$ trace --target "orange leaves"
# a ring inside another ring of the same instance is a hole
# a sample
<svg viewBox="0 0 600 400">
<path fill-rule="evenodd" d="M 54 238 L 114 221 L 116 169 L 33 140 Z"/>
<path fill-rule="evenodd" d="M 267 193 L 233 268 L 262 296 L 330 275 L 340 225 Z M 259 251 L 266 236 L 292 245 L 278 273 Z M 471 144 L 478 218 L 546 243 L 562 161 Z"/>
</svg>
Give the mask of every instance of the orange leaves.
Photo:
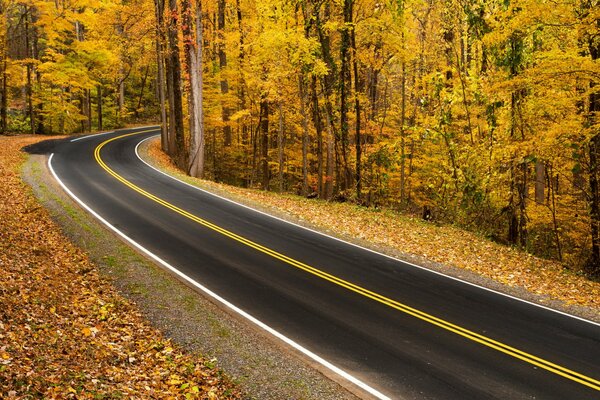
<svg viewBox="0 0 600 400">
<path fill-rule="evenodd" d="M 220 398 L 237 397 L 237 392 L 220 378 L 219 372 L 203 366 L 205 361 L 185 354 L 144 321 L 138 311 L 99 276 L 93 264 L 81 250 L 75 247 L 62 235 L 45 210 L 31 197 L 18 176 L 18 169 L 25 156 L 18 151 L 23 146 L 46 138 L 35 137 L 17 138 L 0 138 L 0 305 L 0 394 L 18 397 L 71 398 L 92 398 L 120 396 L 124 398 L 210 398 L 215 394 Z M 175 375 L 181 384 L 171 385 Z M 231 395 L 223 395 L 228 389 Z"/>
</svg>

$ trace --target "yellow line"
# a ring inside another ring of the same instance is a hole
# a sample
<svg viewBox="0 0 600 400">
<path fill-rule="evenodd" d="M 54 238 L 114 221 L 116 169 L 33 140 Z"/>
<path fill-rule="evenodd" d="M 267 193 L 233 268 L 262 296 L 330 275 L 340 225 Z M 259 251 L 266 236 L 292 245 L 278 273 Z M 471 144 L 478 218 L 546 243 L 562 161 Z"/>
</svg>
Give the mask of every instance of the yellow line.
<svg viewBox="0 0 600 400">
<path fill-rule="evenodd" d="M 110 142 L 130 136 L 151 131 L 147 130 L 123 135 L 106 140 L 96 147 L 94 154 L 96 160 L 100 166 L 116 179 L 133 190 L 163 206 L 195 222 L 234 240 L 304 271 L 395 309 L 466 338 L 561 376 L 596 390 L 600 391 L 600 381 L 548 361 L 454 324 L 381 295 L 289 257 L 218 226 L 192 214 L 138 187 L 115 172 L 105 164 L 100 155 L 101 149 Z"/>
</svg>

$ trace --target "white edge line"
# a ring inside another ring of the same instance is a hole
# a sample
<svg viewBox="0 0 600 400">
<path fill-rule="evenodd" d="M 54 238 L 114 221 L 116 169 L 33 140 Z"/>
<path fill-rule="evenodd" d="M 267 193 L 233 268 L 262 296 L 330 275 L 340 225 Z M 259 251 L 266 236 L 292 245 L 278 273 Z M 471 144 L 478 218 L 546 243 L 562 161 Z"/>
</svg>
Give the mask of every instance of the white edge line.
<svg viewBox="0 0 600 400">
<path fill-rule="evenodd" d="M 391 398 L 385 395 L 353 376 L 297 343 L 254 317 L 188 276 L 177 269 L 129 237 L 117 228 L 112 225 L 76 196 L 61 180 L 57 175 L 52 166 L 52 161 L 54 154 L 53 152 L 48 159 L 48 166 L 54 178 L 68 195 L 97 219 L 122 238 L 140 251 L 189 283 L 225 306 L 300 352 L 358 387 L 379 399 L 384 400 L 391 400 Z"/>
<path fill-rule="evenodd" d="M 256 209 L 190 184 L 162 171 L 148 163 L 140 157 L 138 149 L 141 144 L 146 141 L 155 137 L 155 135 L 147 138 L 139 142 L 136 146 L 135 151 L 137 158 L 149 167 L 158 172 L 185 185 L 215 197 L 237 205 L 255 212 L 317 234 L 352 246 L 408 265 L 412 267 L 456 281 L 474 287 L 499 295 L 524 303 L 531 305 L 565 316 L 598 326 L 600 326 L 600 323 L 574 315 L 514 296 L 489 288 L 455 277 L 391 256 L 327 234 L 286 220 Z"/>
<path fill-rule="evenodd" d="M 89 135 L 83 136 L 76 138 L 70 140 L 70 142 L 74 142 L 86 139 L 93 137 L 114 133 L 114 131 L 106 131 L 108 132 L 97 133 Z"/>
<path fill-rule="evenodd" d="M 109 134 L 117 132 L 115 131 L 105 131 L 107 132 L 96 133 L 79 137 L 77 138 L 71 139 L 70 142 L 74 142 L 94 137 Z M 125 128 L 125 130 L 134 130 L 150 128 L 156 127 L 160 127 L 160 125 L 151 125 L 147 126 L 129 128 Z"/>
</svg>

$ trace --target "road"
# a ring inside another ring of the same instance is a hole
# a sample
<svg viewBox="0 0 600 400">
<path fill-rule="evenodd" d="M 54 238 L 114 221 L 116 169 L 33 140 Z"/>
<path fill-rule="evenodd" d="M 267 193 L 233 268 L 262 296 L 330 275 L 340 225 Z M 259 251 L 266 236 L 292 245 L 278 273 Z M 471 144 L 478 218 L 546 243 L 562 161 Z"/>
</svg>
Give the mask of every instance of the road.
<svg viewBox="0 0 600 400">
<path fill-rule="evenodd" d="M 130 241 L 219 301 L 277 337 L 338 374 L 348 386 L 358 385 L 367 397 L 402 399 L 600 399 L 600 325 L 538 306 L 426 270 L 288 223 L 188 186 L 149 167 L 136 156 L 136 146 L 143 140 L 157 133 L 156 129 L 137 129 L 65 140 L 55 145 L 49 163 L 57 178 L 72 195 Z"/>
</svg>

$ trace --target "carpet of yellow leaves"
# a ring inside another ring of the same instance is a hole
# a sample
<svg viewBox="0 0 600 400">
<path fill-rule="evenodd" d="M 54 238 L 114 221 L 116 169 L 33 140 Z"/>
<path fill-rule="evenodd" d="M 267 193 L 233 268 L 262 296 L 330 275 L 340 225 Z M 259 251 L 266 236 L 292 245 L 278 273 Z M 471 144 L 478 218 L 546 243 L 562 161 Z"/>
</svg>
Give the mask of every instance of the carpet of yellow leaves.
<svg viewBox="0 0 600 400">
<path fill-rule="evenodd" d="M 492 242 L 475 234 L 450 226 L 439 226 L 390 211 L 369 209 L 346 203 L 336 203 L 230 186 L 207 181 L 196 181 L 203 187 L 210 190 L 282 211 L 323 231 L 368 242 L 376 248 L 392 249 L 401 253 L 415 255 L 442 264 L 465 269 L 505 285 L 524 288 L 533 294 L 542 295 L 571 304 L 585 306 L 600 310 L 600 283 L 591 281 L 564 268 L 560 263 L 538 258 L 519 250 Z M 148 148 L 149 155 L 162 167 L 171 173 L 180 174 L 160 148 L 159 140 L 153 140 Z"/>
<path fill-rule="evenodd" d="M 37 137 L 0 137 L 0 398 L 197 398 L 201 399 L 240 398 L 239 392 L 206 360 L 184 353 L 145 321 L 135 306 L 120 296 L 108 282 L 100 277 L 95 267 L 83 252 L 68 241 L 46 212 L 35 200 L 19 177 L 19 169 L 26 157 L 20 150 L 24 146 L 45 139 Z"/>
</svg>

